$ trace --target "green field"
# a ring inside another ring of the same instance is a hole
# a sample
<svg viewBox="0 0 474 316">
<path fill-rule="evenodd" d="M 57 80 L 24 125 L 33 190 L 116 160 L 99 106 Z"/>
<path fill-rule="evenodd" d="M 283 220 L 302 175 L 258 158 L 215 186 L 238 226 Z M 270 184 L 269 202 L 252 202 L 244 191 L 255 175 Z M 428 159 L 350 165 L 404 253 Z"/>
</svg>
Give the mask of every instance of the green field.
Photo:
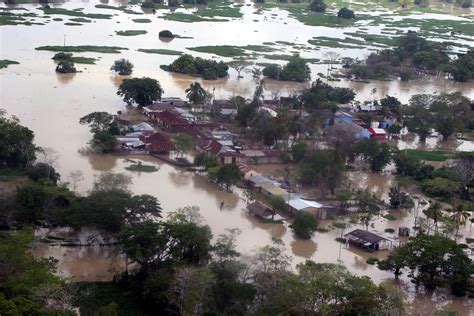
<svg viewBox="0 0 474 316">
<path fill-rule="evenodd" d="M 150 54 L 154 54 L 169 55 L 180 55 L 183 53 L 178 51 L 165 49 L 138 49 L 137 51 Z"/>
<path fill-rule="evenodd" d="M 116 31 L 115 33 L 120 36 L 134 36 L 146 34 L 148 32 L 145 30 L 127 30 L 123 31 Z"/>
<path fill-rule="evenodd" d="M 0 69 L 6 68 L 10 65 L 19 64 L 19 62 L 10 60 L 0 60 Z"/>
<path fill-rule="evenodd" d="M 421 160 L 432 161 L 444 161 L 451 157 L 451 154 L 448 152 L 440 150 L 435 150 L 431 151 L 414 149 L 407 149 L 403 151 L 406 152 L 408 156 L 414 157 Z"/>
<path fill-rule="evenodd" d="M 85 52 L 106 53 L 121 53 L 121 50 L 129 50 L 126 48 L 114 46 L 104 46 L 84 45 L 79 46 L 41 46 L 34 49 L 41 50 L 57 52 Z"/>
<path fill-rule="evenodd" d="M 39 8 L 45 13 L 43 14 L 52 15 L 63 15 L 79 17 L 85 18 L 96 19 L 108 19 L 112 18 L 112 15 L 106 14 L 83 13 L 83 12 L 76 10 L 71 10 L 60 8 L 49 8 L 43 7 L 45 8 Z"/>
</svg>

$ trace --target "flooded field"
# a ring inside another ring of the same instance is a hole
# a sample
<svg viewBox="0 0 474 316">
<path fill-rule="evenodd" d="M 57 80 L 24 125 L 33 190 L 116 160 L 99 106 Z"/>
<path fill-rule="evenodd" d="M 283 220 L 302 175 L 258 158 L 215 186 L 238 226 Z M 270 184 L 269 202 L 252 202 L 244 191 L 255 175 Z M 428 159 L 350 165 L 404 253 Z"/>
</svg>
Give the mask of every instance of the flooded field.
<svg viewBox="0 0 474 316">
<path fill-rule="evenodd" d="M 69 1 L 51 6 L 69 9 L 83 8 L 85 13 L 113 14 L 112 19 L 96 19 L 78 26 L 63 25 L 70 17 L 55 15 L 44 17 L 37 3 L 17 6 L 40 15 L 33 20 L 48 22 L 43 25 L 12 25 L 0 26 L 0 59 L 9 59 L 21 62 L 0 71 L 0 106 L 35 132 L 36 144 L 53 149 L 59 154 L 56 169 L 60 172 L 62 181 L 67 182 L 69 173 L 78 170 L 83 172 L 85 180 L 79 184 L 79 191 L 83 193 L 91 188 L 94 176 L 104 171 L 124 172 L 133 176 L 132 191 L 137 194 L 151 194 L 158 197 L 165 213 L 180 207 L 196 205 L 215 236 L 225 232 L 226 228 L 239 228 L 243 232 L 238 238 L 237 247 L 240 252 L 247 254 L 277 238 L 282 239 L 287 253 L 292 255 L 294 265 L 308 259 L 318 262 L 341 262 L 357 275 L 368 275 L 377 282 L 394 276 L 366 263 L 369 256 L 382 258 L 388 254 L 383 251 L 370 254 L 354 248 L 347 248 L 334 240 L 341 235 L 341 229 L 333 229 L 325 233 L 316 233 L 311 240 L 297 240 L 291 233 L 288 224 L 264 224 L 246 214 L 246 203 L 239 188 L 232 193 L 223 192 L 208 182 L 205 177 L 176 168 L 151 158 L 137 157 L 160 168 L 156 173 L 133 173 L 124 169 L 128 164 L 124 158 L 110 155 L 81 155 L 78 150 L 86 146 L 91 136 L 87 128 L 78 124 L 79 118 L 93 111 L 105 111 L 113 113 L 124 109 L 124 103 L 115 93 L 124 77 L 114 75 L 109 69 L 115 59 L 128 58 L 135 66 L 133 77 L 149 76 L 160 81 L 167 97 L 174 96 L 184 97 L 184 91 L 192 81 L 199 81 L 218 98 L 227 98 L 233 95 L 252 96 L 256 84 L 249 73 L 239 80 L 235 71 L 231 70 L 229 78 L 211 81 L 165 72 L 158 66 L 171 63 L 177 56 L 140 53 L 138 49 L 167 49 L 190 53 L 188 48 L 206 45 L 261 45 L 265 42 L 289 42 L 297 45 L 279 44 L 273 54 L 290 54 L 298 50 L 302 57 L 323 59 L 326 51 L 335 51 L 344 56 L 363 58 L 375 47 L 356 49 L 322 47 L 316 48 L 308 44 L 308 40 L 318 36 L 342 38 L 345 32 L 359 32 L 363 25 L 340 28 L 305 25 L 285 10 L 271 8 L 259 13 L 251 2 L 245 2 L 240 9 L 242 17 L 223 22 L 212 21 L 191 23 L 163 19 L 164 12 L 137 15 L 95 8 L 96 1 Z M 107 247 L 65 247 L 40 245 L 35 248 L 35 255 L 46 257 L 53 256 L 59 260 L 58 266 L 60 274 L 78 280 L 110 280 L 115 272 L 123 268 L 123 260 L 115 249 Z M 361 101 L 392 94 L 405 103 L 413 94 L 459 91 L 474 99 L 474 90 L 471 83 L 457 83 L 439 78 L 426 78 L 407 82 L 395 81 L 380 81 L 364 83 L 343 80 L 330 84 L 353 88 Z M 118 46 L 128 48 L 119 54 L 100 54 L 88 52 L 74 55 L 98 58 L 95 65 L 76 65 L 81 73 L 62 75 L 54 72 L 53 52 L 35 50 L 36 46 L 61 45 L 65 39 L 68 45 L 97 45 Z M 349 177 L 355 187 L 367 188 L 384 199 L 393 180 L 390 174 L 350 173 Z M 438 309 L 431 301 L 451 306 L 464 315 L 474 312 L 474 303 L 464 300 L 454 300 L 447 294 L 435 293 L 433 297 L 416 294 L 403 278 L 409 298 Z M 381 230 L 403 226 L 413 227 L 414 215 L 408 212 L 397 214 L 397 220 L 390 221 L 381 217 L 374 222 L 374 228 Z M 309 85 L 268 80 L 266 93 L 270 95 L 274 90 L 286 95 Z M 158 39 L 158 32 L 165 29 L 188 38 L 177 38 L 169 42 Z M 148 34 L 128 37 L 115 35 L 118 30 L 146 30 Z M 473 150 L 472 142 L 453 142 L 445 145 L 452 149 Z M 326 73 L 326 64 L 311 64 L 312 78 L 317 79 L 317 73 Z M 400 141 L 399 148 L 414 148 L 419 146 L 417 139 Z M 381 33 L 383 26 L 366 25 L 369 31 Z M 254 61 L 283 63 L 258 55 Z M 468 224 L 461 233 L 466 237 L 474 237 Z M 192 51 L 193 55 L 208 58 L 217 56 Z M 151 19 L 151 23 L 137 23 L 132 20 L 139 18 Z M 437 14 L 429 14 L 427 18 L 447 18 Z M 428 146 L 432 147 L 438 143 L 428 138 Z M 474 40 L 468 37 L 463 44 L 470 45 Z M 420 315 L 430 315 L 429 310 L 418 311 Z M 112 5 L 118 5 L 122 2 L 104 1 Z M 331 225 L 330 221 L 321 223 L 322 227 Z M 354 223 L 349 229 L 362 227 Z M 417 302 L 409 308 L 419 308 Z M 456 17 L 463 21 L 470 17 Z M 57 16 L 64 21 L 53 21 Z M 177 8 L 178 12 L 190 10 Z M 141 11 L 136 5 L 132 10 Z M 464 11 L 465 16 L 473 11 Z M 223 200 L 224 208 L 219 207 Z"/>
</svg>

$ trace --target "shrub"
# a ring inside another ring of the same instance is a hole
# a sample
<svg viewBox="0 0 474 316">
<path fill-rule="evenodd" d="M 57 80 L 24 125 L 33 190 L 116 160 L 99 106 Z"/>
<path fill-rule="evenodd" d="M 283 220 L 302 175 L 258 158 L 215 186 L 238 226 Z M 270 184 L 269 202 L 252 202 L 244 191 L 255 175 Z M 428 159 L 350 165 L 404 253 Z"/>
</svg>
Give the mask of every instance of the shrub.
<svg viewBox="0 0 474 316">
<path fill-rule="evenodd" d="M 345 7 L 344 7 L 339 10 L 337 15 L 339 18 L 350 19 L 355 19 L 355 16 L 354 11 L 351 10 Z"/>
<path fill-rule="evenodd" d="M 309 8 L 311 11 L 316 12 L 325 12 L 326 10 L 327 5 L 325 4 L 323 0 L 313 0 L 310 5 Z"/>
<path fill-rule="evenodd" d="M 379 261 L 378 259 L 373 257 L 369 257 L 366 261 L 367 264 L 373 265 Z"/>
<path fill-rule="evenodd" d="M 167 30 L 163 30 L 159 32 L 159 37 L 168 38 L 173 38 L 175 37 L 172 33 L 171 31 Z"/>
<path fill-rule="evenodd" d="M 129 75 L 133 72 L 133 68 L 134 66 L 129 60 L 125 59 L 121 58 L 123 59 L 116 60 L 112 66 L 111 69 L 112 70 L 119 73 L 119 75 Z"/>
<path fill-rule="evenodd" d="M 77 71 L 72 62 L 68 60 L 61 60 L 58 64 L 56 68 L 56 72 L 61 73 L 76 73 Z"/>
<path fill-rule="evenodd" d="M 424 181 L 422 187 L 424 192 L 428 195 L 441 198 L 444 200 L 448 200 L 452 199 L 460 187 L 460 183 L 443 178 L 438 177 L 436 178 Z"/>
<path fill-rule="evenodd" d="M 292 155 L 293 159 L 295 162 L 299 162 L 303 160 L 306 154 L 307 149 L 307 145 L 303 143 L 297 143 L 292 146 Z"/>
</svg>

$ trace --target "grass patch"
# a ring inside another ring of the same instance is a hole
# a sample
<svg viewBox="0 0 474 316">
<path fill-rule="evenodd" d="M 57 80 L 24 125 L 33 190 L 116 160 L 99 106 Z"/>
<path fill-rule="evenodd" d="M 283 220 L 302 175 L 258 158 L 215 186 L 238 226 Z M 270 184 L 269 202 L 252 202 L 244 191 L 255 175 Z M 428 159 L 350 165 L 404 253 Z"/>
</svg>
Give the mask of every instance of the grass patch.
<svg viewBox="0 0 474 316">
<path fill-rule="evenodd" d="M 85 52 L 106 53 L 119 53 L 123 50 L 129 50 L 126 48 L 114 46 L 104 46 L 84 45 L 79 46 L 41 46 L 34 49 L 41 50 L 57 52 Z"/>
<path fill-rule="evenodd" d="M 145 30 L 127 30 L 123 31 L 116 31 L 115 33 L 120 36 L 134 36 L 146 34 L 148 32 Z"/>
<path fill-rule="evenodd" d="M 10 12 L 8 12 L 0 11 L 0 26 L 7 25 L 45 25 L 42 23 L 36 23 L 29 20 L 27 19 L 32 17 L 36 17 L 37 15 L 33 13 L 14 14 Z"/>
<path fill-rule="evenodd" d="M 428 151 L 424 150 L 412 149 L 407 149 L 403 151 L 407 154 L 407 155 L 421 160 L 432 161 L 444 161 L 451 157 L 451 154 L 445 151 L 439 150 Z"/>
<path fill-rule="evenodd" d="M 365 48 L 366 44 L 365 42 L 360 40 L 347 38 L 347 37 L 342 39 L 338 38 L 333 38 L 327 37 L 321 36 L 323 37 L 317 37 L 307 41 L 309 42 L 307 43 L 320 47 L 343 48 L 358 49 Z"/>
<path fill-rule="evenodd" d="M 395 231 L 395 230 L 391 228 L 387 228 L 384 230 L 386 233 L 391 233 L 392 235 Z"/>
<path fill-rule="evenodd" d="M 274 55 L 264 55 L 265 58 L 271 60 L 281 60 L 288 61 L 295 57 L 293 56 L 295 55 L 276 54 L 272 54 Z M 302 58 L 308 63 L 316 63 L 320 62 L 320 59 L 316 58 Z"/>
<path fill-rule="evenodd" d="M 129 166 L 125 167 L 125 169 L 130 171 L 145 172 L 155 172 L 159 170 L 159 169 L 152 165 L 147 165 L 140 163 L 136 164 L 133 164 Z"/>
<path fill-rule="evenodd" d="M 94 6 L 96 7 L 95 8 L 101 9 L 105 9 L 121 11 L 127 14 L 143 15 L 143 13 L 141 12 L 137 12 L 127 8 L 126 6 L 114 6 L 103 4 L 98 4 Z"/>
<path fill-rule="evenodd" d="M 70 21 L 80 23 L 89 23 L 93 22 L 89 19 L 81 18 L 73 18 L 68 21 Z"/>
<path fill-rule="evenodd" d="M 398 219 L 392 214 L 385 214 L 387 215 L 382 215 L 382 217 L 388 220 L 393 221 Z"/>
<path fill-rule="evenodd" d="M 138 49 L 139 53 L 140 52 L 151 54 L 172 55 L 180 55 L 183 53 L 178 51 L 165 49 Z"/>
<path fill-rule="evenodd" d="M 373 257 L 369 257 L 366 261 L 366 263 L 372 265 L 376 264 L 379 260 L 378 259 Z"/>
<path fill-rule="evenodd" d="M 7 168 L 9 169 L 0 169 L 0 181 L 5 182 L 16 180 L 17 178 L 25 175 L 25 171 L 23 170 L 15 169 L 11 169 Z"/>
<path fill-rule="evenodd" d="M 233 57 L 242 56 L 246 55 L 245 50 L 237 46 L 223 45 L 221 46 L 203 46 L 187 48 L 187 49 L 198 52 L 213 54 L 224 57 Z"/>
<path fill-rule="evenodd" d="M 71 61 L 74 63 L 81 64 L 96 64 L 94 63 L 98 60 L 96 58 L 86 57 L 71 57 Z"/>
<path fill-rule="evenodd" d="M 345 34 L 354 37 L 358 37 L 364 39 L 366 42 L 371 43 L 375 43 L 384 45 L 389 46 L 395 46 L 397 41 L 397 37 L 393 37 L 381 35 L 368 34 L 355 32 L 347 32 L 343 34 Z"/>
<path fill-rule="evenodd" d="M 198 15 L 193 14 L 181 13 L 174 12 L 172 13 L 164 14 L 163 19 L 168 20 L 182 22 L 186 23 L 201 22 L 225 22 L 230 21 L 226 19 L 208 18 L 204 18 Z"/>
<path fill-rule="evenodd" d="M 143 18 L 140 18 L 136 19 L 132 19 L 133 22 L 138 23 L 149 23 L 153 22 L 149 19 Z"/>
<path fill-rule="evenodd" d="M 67 22 L 65 23 L 64 24 L 64 25 L 69 26 L 81 26 L 84 24 L 73 22 Z"/>
<path fill-rule="evenodd" d="M 10 65 L 19 64 L 19 62 L 11 60 L 0 60 L 0 69 L 6 68 Z"/>
<path fill-rule="evenodd" d="M 106 14 L 84 13 L 80 11 L 76 10 L 70 10 L 62 8 L 39 8 L 45 13 L 43 14 L 52 15 L 62 15 L 80 17 L 84 18 L 97 19 L 108 19 L 112 18 L 112 15 Z"/>
</svg>

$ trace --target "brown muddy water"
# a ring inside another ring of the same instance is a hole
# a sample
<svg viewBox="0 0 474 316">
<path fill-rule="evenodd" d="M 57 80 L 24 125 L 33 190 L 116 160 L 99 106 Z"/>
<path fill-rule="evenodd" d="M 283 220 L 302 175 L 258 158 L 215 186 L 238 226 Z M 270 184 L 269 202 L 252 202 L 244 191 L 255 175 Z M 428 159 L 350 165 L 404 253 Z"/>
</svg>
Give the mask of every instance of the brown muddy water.
<svg viewBox="0 0 474 316">
<path fill-rule="evenodd" d="M 237 45 L 260 44 L 265 42 L 286 41 L 306 45 L 308 39 L 318 35 L 342 37 L 344 32 L 356 31 L 357 27 L 340 29 L 306 26 L 289 16 L 286 11 L 275 9 L 259 15 L 252 6 L 242 6 L 243 18 L 224 22 L 185 23 L 160 19 L 154 15 L 127 15 L 118 11 L 94 9 L 95 2 L 75 1 L 57 5 L 68 9 L 85 8 L 83 12 L 114 14 L 112 20 L 99 20 L 79 26 L 64 26 L 67 17 L 61 22 L 50 21 L 45 25 L 0 26 L 0 59 L 18 60 L 20 64 L 0 70 L 0 106 L 35 132 L 37 145 L 54 149 L 58 155 L 56 166 L 65 183 L 71 171 L 81 170 L 86 178 L 79 185 L 79 192 L 84 193 L 91 188 L 94 176 L 105 171 L 123 172 L 133 176 L 132 191 L 137 194 L 151 194 L 158 197 L 166 213 L 180 207 L 196 205 L 215 236 L 225 232 L 226 228 L 239 228 L 243 232 L 238 236 L 237 249 L 243 253 L 250 254 L 257 248 L 271 243 L 272 238 L 282 238 L 287 253 L 292 255 L 294 265 L 308 259 L 318 262 L 341 262 L 351 271 L 359 275 L 368 275 L 377 282 L 394 278 L 392 274 L 381 271 L 365 262 L 371 256 L 382 258 L 388 254 L 384 251 L 370 254 L 354 248 L 347 248 L 334 240 L 341 235 L 341 230 L 333 229 L 326 233 L 316 233 L 310 241 L 294 239 L 287 224 L 264 224 L 247 215 L 241 190 L 236 188 L 233 193 L 223 192 L 207 181 L 205 177 L 182 170 L 148 157 L 132 157 L 160 167 L 156 173 L 133 173 L 124 169 L 128 164 L 125 158 L 108 155 L 81 155 L 78 150 L 86 146 L 91 136 L 87 128 L 78 124 L 79 118 L 93 111 L 107 111 L 111 113 L 124 109 L 124 104 L 115 92 L 123 79 L 108 70 L 115 59 L 128 58 L 135 64 L 134 77 L 148 76 L 159 80 L 165 92 L 164 96 L 184 96 L 184 90 L 192 81 L 199 81 L 219 98 L 226 98 L 235 95 L 251 96 L 256 85 L 249 74 L 238 80 L 232 69 L 229 78 L 212 81 L 208 81 L 162 71 L 158 65 L 171 63 L 177 56 L 145 54 L 135 51 L 140 48 L 159 48 L 186 51 L 186 47 L 206 45 Z M 123 260 L 115 249 L 108 247 L 62 247 L 42 244 L 34 248 L 37 256 L 58 258 L 58 273 L 76 280 L 110 280 L 116 271 L 123 269 Z M 474 99 L 473 85 L 452 82 L 437 78 L 426 78 L 405 83 L 400 81 L 363 83 L 347 81 L 330 83 L 355 89 L 359 101 L 393 95 L 405 102 L 414 94 L 459 91 Z M 114 45 L 130 48 L 120 54 L 83 53 L 74 55 L 100 58 L 95 65 L 76 65 L 82 72 L 77 74 L 59 75 L 54 72 L 55 65 L 51 59 L 53 52 L 35 51 L 35 47 L 46 45 L 62 45 L 65 34 L 67 45 Z M 432 296 L 416 293 L 405 278 L 400 285 L 405 288 L 416 314 L 423 315 L 431 314 L 427 309 L 419 308 L 422 304 L 434 309 L 447 305 L 467 316 L 474 311 L 474 303 L 464 299 L 453 299 L 450 295 L 440 292 Z M 393 179 L 389 174 L 350 173 L 349 177 L 355 187 L 366 188 L 385 198 Z M 413 225 L 413 214 L 400 212 L 394 222 L 380 217 L 374 221 L 374 227 L 379 230 Z M 308 85 L 267 80 L 267 95 L 274 93 L 289 94 Z M 193 39 L 176 39 L 167 43 L 160 41 L 157 34 L 162 28 Z M 332 49 L 344 56 L 363 58 L 369 51 L 361 49 Z M 146 35 L 127 37 L 115 36 L 115 30 L 142 29 L 149 31 Z M 305 49 L 300 52 L 303 57 L 322 58 L 326 50 Z M 314 80 L 320 71 L 325 73 L 327 66 L 314 64 L 310 66 Z M 472 150 L 472 143 L 454 143 L 452 149 Z M 131 18 L 149 18 L 153 23 L 141 24 L 133 22 Z M 418 147 L 416 140 L 406 140 L 400 147 Z M 38 4 L 20 6 L 38 14 Z M 294 48 L 281 46 L 277 53 L 290 53 Z M 462 232 L 465 237 L 473 237 L 470 227 L 466 226 Z M 208 58 L 212 55 L 193 52 L 193 55 Z M 220 202 L 224 200 L 224 208 L 220 208 Z M 269 62 L 263 57 L 257 61 Z M 348 229 L 361 227 L 355 224 Z M 322 226 L 331 225 L 327 220 Z"/>
</svg>

